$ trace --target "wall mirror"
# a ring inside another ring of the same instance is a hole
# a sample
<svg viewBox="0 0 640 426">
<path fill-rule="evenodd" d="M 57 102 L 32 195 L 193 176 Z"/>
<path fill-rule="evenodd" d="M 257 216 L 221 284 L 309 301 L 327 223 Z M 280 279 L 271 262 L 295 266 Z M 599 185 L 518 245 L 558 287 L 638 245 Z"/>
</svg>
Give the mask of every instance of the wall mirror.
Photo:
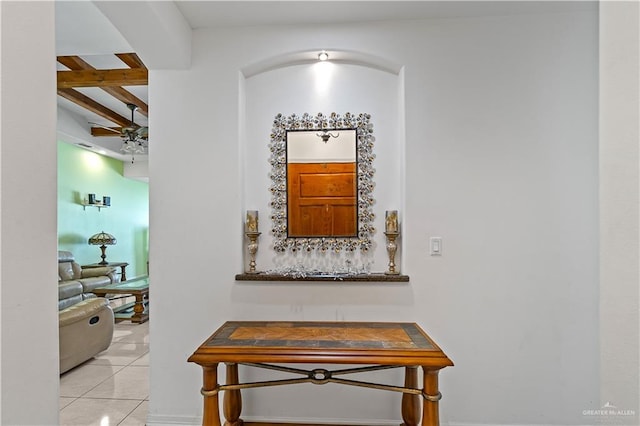
<svg viewBox="0 0 640 426">
<path fill-rule="evenodd" d="M 321 130 L 286 130 L 287 160 L 287 237 L 325 237 L 357 237 L 357 216 L 356 133 L 355 129 Z"/>
<path fill-rule="evenodd" d="M 374 232 L 372 207 L 373 203 L 373 144 L 375 140 L 369 114 L 336 113 L 311 115 L 306 113 L 300 116 L 293 114 L 289 116 L 278 114 L 274 119 L 270 143 L 271 183 L 272 231 L 274 238 L 274 249 L 279 252 L 290 251 L 353 251 L 357 249 L 365 251 L 371 247 L 371 239 Z"/>
</svg>

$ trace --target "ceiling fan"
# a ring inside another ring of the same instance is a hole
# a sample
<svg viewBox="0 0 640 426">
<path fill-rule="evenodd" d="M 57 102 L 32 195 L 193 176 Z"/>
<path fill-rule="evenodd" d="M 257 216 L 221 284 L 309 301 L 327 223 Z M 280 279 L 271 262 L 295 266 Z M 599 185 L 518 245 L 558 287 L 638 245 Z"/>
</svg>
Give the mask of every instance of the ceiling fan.
<svg viewBox="0 0 640 426">
<path fill-rule="evenodd" d="M 132 156 L 132 164 L 134 161 L 134 154 L 143 154 L 148 146 L 148 126 L 140 126 L 135 123 L 134 118 L 134 113 L 139 108 L 135 104 L 127 103 L 127 107 L 131 110 L 131 122 L 129 126 L 124 126 L 119 130 L 96 123 L 90 122 L 90 124 L 100 127 L 115 133 L 119 134 L 123 142 L 121 149 L 122 153 L 130 153 Z"/>
</svg>

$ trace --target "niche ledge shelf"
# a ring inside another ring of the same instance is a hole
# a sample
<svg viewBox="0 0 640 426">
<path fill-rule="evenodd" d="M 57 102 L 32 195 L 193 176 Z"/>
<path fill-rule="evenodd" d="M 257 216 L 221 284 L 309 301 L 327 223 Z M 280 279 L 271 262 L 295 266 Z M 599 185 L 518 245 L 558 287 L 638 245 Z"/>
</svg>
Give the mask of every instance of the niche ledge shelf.
<svg viewBox="0 0 640 426">
<path fill-rule="evenodd" d="M 259 272 L 257 273 L 242 273 L 235 276 L 235 281 L 305 281 L 342 282 L 409 282 L 409 275 L 389 275 L 382 273 L 361 274 L 351 275 L 339 275 L 325 274 L 309 275 L 302 277 L 297 277 L 289 275 Z"/>
</svg>

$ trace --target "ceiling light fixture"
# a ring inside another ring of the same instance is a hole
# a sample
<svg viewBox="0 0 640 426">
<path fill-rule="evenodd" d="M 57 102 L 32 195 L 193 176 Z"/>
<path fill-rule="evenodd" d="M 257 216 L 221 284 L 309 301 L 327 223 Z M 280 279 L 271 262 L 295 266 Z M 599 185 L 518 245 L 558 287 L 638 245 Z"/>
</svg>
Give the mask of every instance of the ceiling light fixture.
<svg viewBox="0 0 640 426">
<path fill-rule="evenodd" d="M 320 137 L 325 144 L 328 142 L 330 137 L 337 138 L 339 135 L 339 133 L 334 133 L 336 134 L 326 131 L 328 130 L 322 130 L 321 132 L 317 133 L 316 132 L 316 136 Z"/>
<path fill-rule="evenodd" d="M 329 56 L 327 52 L 325 51 L 323 51 L 318 54 L 318 60 L 323 61 L 324 61 L 328 60 Z"/>
<path fill-rule="evenodd" d="M 144 154 L 148 139 L 148 127 L 144 126 L 138 126 L 134 121 L 134 111 L 139 108 L 133 104 L 127 104 L 127 106 L 131 111 L 131 123 L 129 127 L 122 127 L 121 136 L 123 143 L 121 151 L 125 153 L 130 153 L 132 156 L 132 163 L 134 163 L 135 158 L 135 154 Z"/>
</svg>

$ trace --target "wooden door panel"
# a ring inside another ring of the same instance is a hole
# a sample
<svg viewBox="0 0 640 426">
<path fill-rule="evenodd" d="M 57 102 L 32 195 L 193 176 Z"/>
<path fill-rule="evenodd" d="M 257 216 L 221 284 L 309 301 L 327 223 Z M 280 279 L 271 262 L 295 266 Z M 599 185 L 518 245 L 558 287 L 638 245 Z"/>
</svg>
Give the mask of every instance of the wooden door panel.
<svg viewBox="0 0 640 426">
<path fill-rule="evenodd" d="M 308 205 L 299 207 L 299 216 L 300 220 L 296 223 L 291 224 L 293 227 L 292 232 L 296 235 L 312 236 L 331 235 L 332 230 L 331 217 L 326 213 L 326 209 L 324 205 Z"/>
<path fill-rule="evenodd" d="M 353 236 L 357 235 L 357 221 L 356 206 L 355 203 L 350 205 L 333 205 L 333 226 L 332 235 L 337 236 Z"/>
<path fill-rule="evenodd" d="M 301 173 L 299 182 L 300 188 L 300 198 L 325 197 L 354 197 L 355 173 L 336 173 L 332 174 L 326 173 Z"/>
<path fill-rule="evenodd" d="M 287 172 L 288 207 L 287 211 L 288 223 L 288 236 L 293 237 L 304 237 L 357 236 L 356 163 L 293 163 L 288 165 Z"/>
<path fill-rule="evenodd" d="M 355 205 L 330 206 L 326 204 L 320 204 L 300 206 L 296 216 L 300 219 L 296 222 L 290 221 L 290 235 L 295 236 L 352 236 L 356 234 L 356 210 Z"/>
</svg>

